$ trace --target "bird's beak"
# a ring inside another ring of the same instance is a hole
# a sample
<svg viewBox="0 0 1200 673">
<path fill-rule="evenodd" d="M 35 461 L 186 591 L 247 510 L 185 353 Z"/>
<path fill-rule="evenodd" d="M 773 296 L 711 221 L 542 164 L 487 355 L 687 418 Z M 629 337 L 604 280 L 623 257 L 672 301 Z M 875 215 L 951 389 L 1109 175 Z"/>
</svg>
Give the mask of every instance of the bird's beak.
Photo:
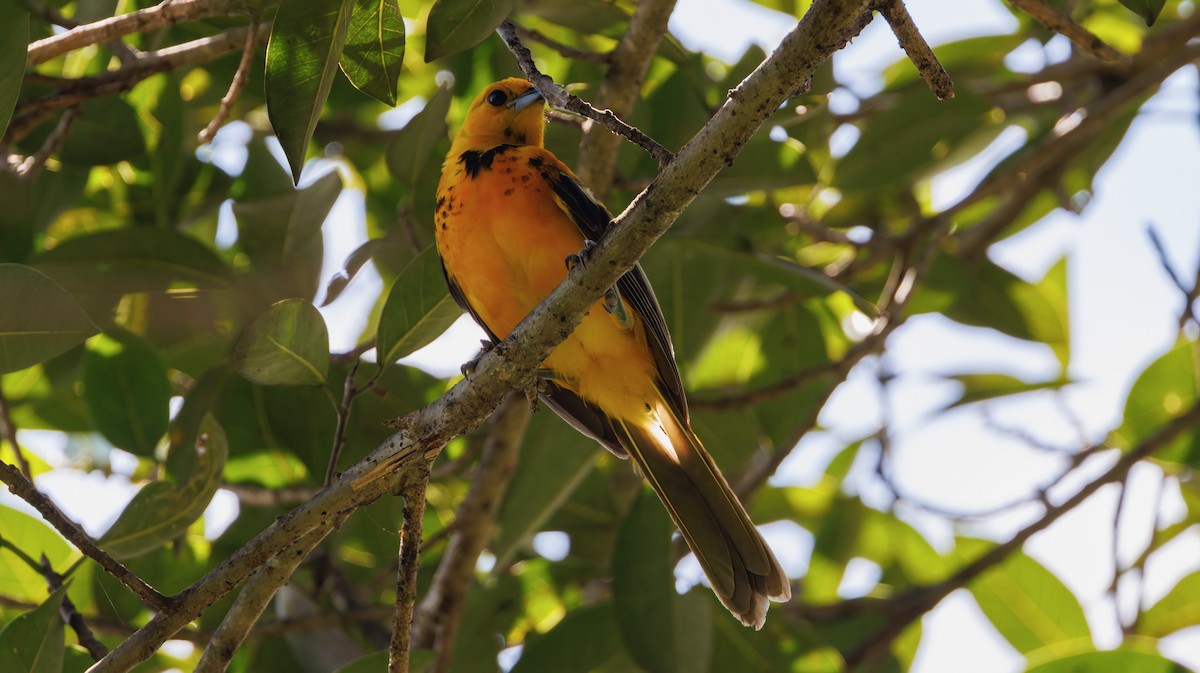
<svg viewBox="0 0 1200 673">
<path fill-rule="evenodd" d="M 511 102 L 517 112 L 521 111 L 530 105 L 545 98 L 541 94 L 536 88 L 531 88 L 529 91 L 519 96 Z"/>
</svg>

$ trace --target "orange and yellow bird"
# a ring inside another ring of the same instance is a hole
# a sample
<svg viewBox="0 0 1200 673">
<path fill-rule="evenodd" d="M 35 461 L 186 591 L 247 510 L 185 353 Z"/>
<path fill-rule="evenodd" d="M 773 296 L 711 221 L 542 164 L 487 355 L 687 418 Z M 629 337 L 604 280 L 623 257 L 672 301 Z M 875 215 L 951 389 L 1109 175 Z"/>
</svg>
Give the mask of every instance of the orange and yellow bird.
<svg viewBox="0 0 1200 673">
<path fill-rule="evenodd" d="M 789 580 L 729 485 L 689 425 L 687 404 L 662 311 L 642 269 L 635 265 L 583 319 L 578 328 L 544 360 L 542 398 L 562 418 L 621 458 L 633 456 L 699 561 L 720 601 L 747 626 L 762 627 L 769 601 L 790 599 Z M 567 276 L 568 265 L 590 241 L 599 240 L 612 217 L 558 158 L 543 147 L 544 99 L 527 81 L 512 77 L 489 86 L 473 101 L 444 163 L 436 199 L 436 241 L 452 296 L 497 343 Z"/>
</svg>

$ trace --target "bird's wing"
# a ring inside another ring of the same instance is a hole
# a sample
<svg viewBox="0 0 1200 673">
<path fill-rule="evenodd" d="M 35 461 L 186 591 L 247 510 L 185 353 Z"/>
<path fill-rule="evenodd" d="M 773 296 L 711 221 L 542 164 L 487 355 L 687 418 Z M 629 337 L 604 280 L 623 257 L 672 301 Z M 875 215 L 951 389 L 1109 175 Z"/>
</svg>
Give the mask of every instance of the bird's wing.
<svg viewBox="0 0 1200 673">
<path fill-rule="evenodd" d="M 617 287 L 622 296 L 641 316 L 650 336 L 649 342 L 659 376 L 664 397 L 674 405 L 679 416 L 686 420 L 688 416 L 687 404 L 674 355 L 674 350 L 662 310 L 647 277 L 640 264 L 636 264 L 618 280 Z M 559 206 L 579 228 L 587 239 L 599 242 L 613 217 L 577 179 L 571 172 L 548 151 L 538 148 L 527 148 L 543 161 L 538 168 L 542 176 L 552 188 Z"/>
</svg>

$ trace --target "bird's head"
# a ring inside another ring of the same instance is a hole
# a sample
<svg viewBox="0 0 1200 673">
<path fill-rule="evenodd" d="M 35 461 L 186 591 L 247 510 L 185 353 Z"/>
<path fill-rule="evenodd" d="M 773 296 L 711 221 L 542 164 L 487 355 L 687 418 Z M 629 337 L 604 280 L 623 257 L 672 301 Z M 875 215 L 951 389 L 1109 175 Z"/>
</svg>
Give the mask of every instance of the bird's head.
<svg viewBox="0 0 1200 673">
<path fill-rule="evenodd" d="M 455 137 L 454 145 L 457 150 L 486 149 L 502 144 L 542 146 L 544 133 L 544 97 L 527 81 L 520 78 L 509 78 L 487 86 L 472 102 L 462 126 Z"/>
</svg>

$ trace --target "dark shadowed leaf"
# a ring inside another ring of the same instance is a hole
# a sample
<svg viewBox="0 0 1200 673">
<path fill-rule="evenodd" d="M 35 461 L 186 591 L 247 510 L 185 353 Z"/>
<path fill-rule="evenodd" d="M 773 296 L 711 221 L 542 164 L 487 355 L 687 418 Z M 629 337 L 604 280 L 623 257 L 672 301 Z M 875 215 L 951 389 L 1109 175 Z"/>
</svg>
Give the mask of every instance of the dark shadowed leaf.
<svg viewBox="0 0 1200 673">
<path fill-rule="evenodd" d="M 982 610 L 1003 637 L 1019 651 L 1028 654 L 1045 646 L 1079 640 L 1090 642 L 1091 633 L 1082 608 L 1073 594 L 1056 576 L 1038 562 L 1018 551 L 1002 563 L 985 572 L 968 587 Z"/>
<path fill-rule="evenodd" d="M 298 183 L 309 143 L 337 72 L 355 0 L 339 0 L 328 2 L 312 2 L 308 0 L 282 0 L 276 15 L 266 53 L 266 98 L 271 124 L 287 157 L 294 181 Z"/>
<path fill-rule="evenodd" d="M 488 37 L 513 10 L 515 0 L 437 0 L 431 9 L 427 22 L 424 61 L 429 62 L 474 47 Z"/>
<path fill-rule="evenodd" d="M 97 331 L 95 327 L 74 298 L 55 282 L 37 270 L 19 264 L 0 264 L 0 373 L 16 371 L 51 358 L 78 344 Z"/>
<path fill-rule="evenodd" d="M 1120 3 L 1143 18 L 1147 26 L 1151 26 L 1155 23 L 1165 4 L 1166 0 L 1119 0 Z"/>
<path fill-rule="evenodd" d="M 388 167 L 393 177 L 409 186 L 414 186 L 433 160 L 440 161 L 440 157 L 433 157 L 432 153 L 437 142 L 446 136 L 447 130 L 446 118 L 452 98 L 451 89 L 441 87 L 426 103 L 424 108 L 407 123 L 396 135 L 387 148 L 386 158 Z"/>
<path fill-rule="evenodd" d="M 530 637 L 517 663 L 510 673 L 541 673 L 551 671 L 562 673 L 589 673 L 598 669 L 617 656 L 623 647 L 617 627 L 613 606 L 607 602 L 571 610 L 562 620 L 546 633 L 534 638 Z"/>
<path fill-rule="evenodd" d="M 450 295 L 443 276 L 440 258 L 435 247 L 430 246 L 411 261 L 401 273 L 390 290 L 380 318 L 377 342 L 379 362 L 390 363 L 415 351 L 431 342 L 451 325 L 462 313 Z"/>
<path fill-rule="evenodd" d="M 65 648 L 64 641 L 64 622 L 58 614 L 66 593 L 66 587 L 57 590 L 36 608 L 17 617 L 0 632 L 0 671 L 7 673 L 58 673 L 62 671 Z"/>
<path fill-rule="evenodd" d="M 233 211 L 238 223 L 239 243 L 256 263 L 282 267 L 290 265 L 311 241 L 319 237 L 321 227 L 342 191 L 342 181 L 337 171 L 331 171 L 304 188 L 238 202 L 233 205 Z"/>
<path fill-rule="evenodd" d="M 146 153 L 146 146 L 137 112 L 130 104 L 115 96 L 108 96 L 93 99 L 81 105 L 79 114 L 58 151 L 57 156 L 63 163 L 84 166 L 111 164 L 140 157 Z M 53 124 L 43 124 L 21 142 L 23 146 L 31 148 L 39 147 L 52 130 Z"/>
<path fill-rule="evenodd" d="M 326 286 L 326 292 L 320 306 L 327 306 L 338 298 L 355 276 L 370 259 L 377 249 L 386 242 L 384 238 L 368 240 L 353 251 L 344 262 L 343 269 L 337 273 L 331 278 Z"/>
<path fill-rule="evenodd" d="M 1126 450 L 1132 449 L 1151 436 L 1172 419 L 1188 410 L 1197 403 L 1198 381 L 1200 377 L 1200 347 L 1195 341 L 1183 341 L 1149 365 L 1137 378 L 1127 396 L 1123 424 L 1111 435 L 1114 445 Z M 1200 438 L 1194 433 L 1185 433 L 1164 449 L 1155 453 L 1155 459 L 1194 465 L 1200 463 Z"/>
<path fill-rule="evenodd" d="M 166 369 L 155 351 L 139 337 L 126 332 L 113 332 L 95 337 L 89 341 L 83 365 L 84 398 L 96 427 L 113 445 L 144 457 L 152 457 L 156 445 L 167 429 L 171 391 Z"/>
<path fill-rule="evenodd" d="M 1185 628 L 1189 628 L 1200 624 L 1200 571 L 1196 571 L 1184 577 L 1161 599 L 1142 614 L 1137 623 L 1137 632 L 1142 635 L 1160 638 Z"/>
<path fill-rule="evenodd" d="M 325 381 L 329 366 L 329 341 L 327 328 L 321 315 L 309 302 L 299 299 L 289 299 L 274 304 L 248 327 L 238 344 L 236 354 L 238 372 L 248 380 L 259 385 L 319 385 Z"/>
<path fill-rule="evenodd" d="M 189 454 L 186 460 L 193 467 L 189 474 L 173 474 L 171 478 L 152 482 L 140 490 L 98 542 L 105 549 L 118 559 L 128 559 L 144 554 L 182 535 L 204 512 L 221 482 L 221 475 L 228 453 L 227 439 L 221 426 L 210 415 L 205 417 L 194 434 L 173 429 L 168 461 L 176 451 Z"/>
<path fill-rule="evenodd" d="M 402 64 L 405 45 L 405 29 L 397 0 L 356 0 L 348 29 L 340 63 L 343 72 L 354 86 L 364 93 L 388 105 L 396 105 L 397 83 Z"/>
<path fill-rule="evenodd" d="M 20 89 L 24 75 L 29 34 L 29 13 L 10 2 L 0 2 L 0 24 L 6 27 L 0 35 L 0 137 L 4 134 L 10 120 Z"/>
</svg>

